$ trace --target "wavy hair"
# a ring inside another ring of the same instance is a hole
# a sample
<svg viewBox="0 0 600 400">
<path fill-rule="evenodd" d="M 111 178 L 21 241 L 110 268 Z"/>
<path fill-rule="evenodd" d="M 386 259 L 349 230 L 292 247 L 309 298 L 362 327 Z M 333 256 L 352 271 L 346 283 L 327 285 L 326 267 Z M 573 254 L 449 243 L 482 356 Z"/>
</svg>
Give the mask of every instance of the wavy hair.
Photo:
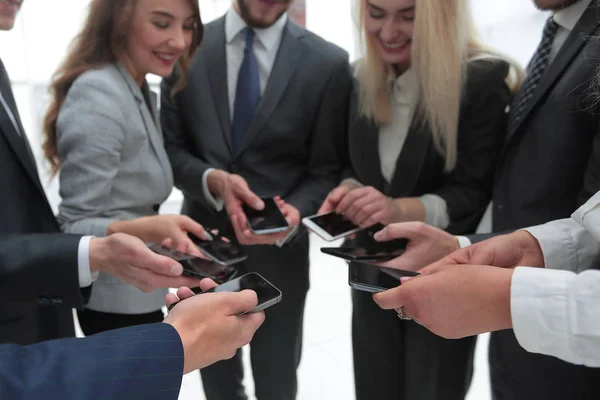
<svg viewBox="0 0 600 400">
<path fill-rule="evenodd" d="M 51 177 L 59 171 L 61 162 L 56 148 L 57 134 L 57 121 L 60 110 L 72 85 L 77 78 L 88 70 L 101 68 L 108 63 L 116 62 L 126 50 L 128 34 L 137 0 L 92 0 L 90 4 L 88 14 L 82 29 L 72 42 L 66 57 L 53 76 L 50 87 L 51 102 L 43 123 L 43 131 L 45 138 L 43 145 L 44 154 L 51 166 Z M 203 38 L 203 28 L 198 4 L 198 0 L 189 0 L 193 4 L 195 23 L 193 38 L 189 51 L 181 56 L 176 67 L 181 71 L 187 71 L 193 55 Z M 185 73 L 180 73 L 173 89 L 174 93 L 185 86 Z"/>
</svg>

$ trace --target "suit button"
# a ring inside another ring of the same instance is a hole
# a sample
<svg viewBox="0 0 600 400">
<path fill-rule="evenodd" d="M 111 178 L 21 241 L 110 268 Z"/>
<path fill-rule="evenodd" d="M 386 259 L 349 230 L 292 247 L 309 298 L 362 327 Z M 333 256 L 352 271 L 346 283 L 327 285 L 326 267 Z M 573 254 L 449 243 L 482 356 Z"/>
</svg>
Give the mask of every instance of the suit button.
<svg viewBox="0 0 600 400">
<path fill-rule="evenodd" d="M 52 297 L 51 301 L 52 305 L 60 305 L 64 303 L 63 299 L 60 297 Z"/>
<path fill-rule="evenodd" d="M 237 165 L 235 164 L 231 164 L 230 169 L 231 173 L 237 174 L 239 170 Z"/>
<path fill-rule="evenodd" d="M 41 305 L 49 305 L 50 303 L 50 299 L 47 297 L 43 296 L 38 298 L 38 303 Z"/>
</svg>

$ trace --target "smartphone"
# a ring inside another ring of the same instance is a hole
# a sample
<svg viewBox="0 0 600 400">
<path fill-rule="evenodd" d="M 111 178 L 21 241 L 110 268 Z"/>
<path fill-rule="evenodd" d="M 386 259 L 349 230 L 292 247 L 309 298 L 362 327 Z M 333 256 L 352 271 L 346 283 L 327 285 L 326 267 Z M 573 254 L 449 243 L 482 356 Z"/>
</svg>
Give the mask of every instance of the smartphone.
<svg viewBox="0 0 600 400">
<path fill-rule="evenodd" d="M 230 241 L 223 236 L 219 236 L 210 241 L 194 240 L 194 242 L 204 254 L 212 260 L 222 265 L 229 266 L 243 261 L 247 259 L 247 256 L 240 246 Z"/>
<path fill-rule="evenodd" d="M 263 210 L 257 210 L 244 204 L 243 209 L 246 216 L 249 228 L 251 232 L 258 235 L 263 234 L 269 234 L 282 232 L 289 229 L 289 225 L 274 199 L 266 198 L 261 200 L 266 204 Z"/>
<path fill-rule="evenodd" d="M 377 261 L 379 262 L 388 261 L 400 256 L 405 252 L 405 246 L 394 251 L 374 250 L 361 247 L 351 248 L 339 248 L 327 247 L 321 248 L 321 252 L 330 255 L 350 261 Z"/>
<path fill-rule="evenodd" d="M 349 266 L 349 272 L 348 281 L 350 286 L 357 290 L 373 293 L 383 292 L 389 289 L 395 288 L 401 284 L 400 279 L 403 277 L 414 277 L 420 275 L 417 272 L 398 270 L 361 262 L 351 262 Z"/>
<path fill-rule="evenodd" d="M 192 289 L 196 294 L 226 292 L 239 292 L 248 289 L 255 291 L 257 293 L 258 303 L 256 307 L 251 310 L 237 314 L 242 315 L 259 312 L 280 302 L 282 298 L 282 292 L 258 273 L 249 273 L 227 282 L 207 291 L 202 292 L 197 288 Z M 171 310 L 176 303 L 169 307 L 169 311 Z"/>
<path fill-rule="evenodd" d="M 314 232 L 326 241 L 332 241 L 347 236 L 360 230 L 361 228 L 345 218 L 343 215 L 332 212 L 325 214 L 317 215 L 306 217 L 302 220 L 304 226 Z"/>
<path fill-rule="evenodd" d="M 180 263 L 183 268 L 183 274 L 189 276 L 202 279 L 209 278 L 218 283 L 224 283 L 230 280 L 236 276 L 238 272 L 236 268 L 220 264 L 210 260 L 206 260 L 195 256 L 155 244 L 148 244 L 149 248 L 156 253 L 166 256 Z"/>
</svg>

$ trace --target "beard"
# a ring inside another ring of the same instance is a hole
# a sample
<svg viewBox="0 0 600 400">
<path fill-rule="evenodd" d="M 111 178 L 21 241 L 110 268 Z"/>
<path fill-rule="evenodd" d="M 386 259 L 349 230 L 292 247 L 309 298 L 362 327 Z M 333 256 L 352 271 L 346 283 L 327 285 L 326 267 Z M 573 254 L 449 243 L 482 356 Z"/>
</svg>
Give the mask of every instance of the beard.
<svg viewBox="0 0 600 400">
<path fill-rule="evenodd" d="M 287 10 L 287 8 L 283 9 L 272 21 L 265 21 L 257 20 L 252 17 L 249 7 L 246 0 L 237 0 L 240 12 L 242 18 L 250 28 L 254 28 L 263 29 L 267 28 L 273 25 Z M 289 5 L 293 1 L 289 0 L 283 1 Z"/>
<path fill-rule="evenodd" d="M 534 0 L 534 4 L 538 9 L 546 11 L 557 11 L 568 7 L 578 2 L 580 0 Z"/>
</svg>

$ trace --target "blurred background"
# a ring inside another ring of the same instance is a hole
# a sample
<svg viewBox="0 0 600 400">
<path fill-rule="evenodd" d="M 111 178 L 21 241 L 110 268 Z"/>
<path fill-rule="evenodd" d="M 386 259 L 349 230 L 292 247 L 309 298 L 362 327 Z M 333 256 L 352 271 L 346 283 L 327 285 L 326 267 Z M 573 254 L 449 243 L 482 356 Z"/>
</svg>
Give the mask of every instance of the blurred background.
<svg viewBox="0 0 600 400">
<path fill-rule="evenodd" d="M 53 73 L 62 59 L 69 44 L 81 26 L 89 0 L 26 0 L 14 30 L 0 33 L 0 54 L 11 78 L 22 121 L 37 159 L 41 177 L 53 207 L 57 207 L 58 199 L 56 180 L 50 182 L 46 167 L 42 160 L 40 127 L 48 102 L 47 87 Z M 312 238 L 311 257 L 311 274 L 312 284 L 307 303 L 303 360 L 299 372 L 299 399 L 353 399 L 352 363 L 350 341 L 350 299 L 344 265 L 321 254 L 318 249 L 322 243 L 316 238 Z M 482 1 L 471 0 L 474 16 L 484 42 L 525 65 L 538 44 L 546 15 L 536 10 L 529 0 Z M 293 19 L 310 30 L 348 51 L 352 62 L 361 56 L 353 18 L 354 0 L 297 0 L 290 14 Z M 490 400 L 487 370 L 487 336 L 483 334 L 478 341 L 475 378 L 467 400 Z M 202 18 L 205 23 L 223 15 L 231 5 L 231 0 L 199 0 Z M 203 399 L 197 372 L 185 377 L 180 400 Z M 160 210 L 164 213 L 178 213 L 182 195 L 175 189 L 170 198 Z M 151 77 L 152 88 L 158 92 L 159 77 Z"/>
</svg>

